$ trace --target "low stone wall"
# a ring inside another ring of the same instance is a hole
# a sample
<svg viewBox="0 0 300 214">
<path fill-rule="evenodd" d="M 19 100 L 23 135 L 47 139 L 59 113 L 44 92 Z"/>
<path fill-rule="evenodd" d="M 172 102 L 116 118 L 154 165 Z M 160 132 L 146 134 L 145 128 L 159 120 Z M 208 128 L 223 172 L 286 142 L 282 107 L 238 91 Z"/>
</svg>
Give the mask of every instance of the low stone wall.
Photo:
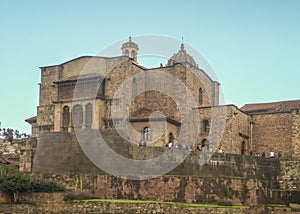
<svg viewBox="0 0 300 214">
<path fill-rule="evenodd" d="M 35 213 L 42 214 L 72 214 L 76 213 L 85 214 L 109 214 L 133 213 L 136 214 L 150 214 L 154 213 L 159 214 L 233 214 L 285 214 L 283 213 L 293 214 L 290 208 L 258 208 L 236 207 L 237 208 L 229 207 L 213 207 L 208 205 L 204 207 L 197 206 L 190 206 L 182 204 L 154 202 L 144 202 L 140 201 L 127 203 L 117 202 L 64 202 L 63 199 L 65 193 L 37 193 L 24 196 L 26 200 L 30 202 L 30 204 L 14 205 L 4 204 L 0 204 L 0 214 L 31 214 Z"/>
<path fill-rule="evenodd" d="M 280 164 L 280 176 L 279 181 L 280 179 L 280 185 L 281 189 L 294 190 L 300 190 L 300 161 L 298 160 L 289 160 L 285 161 L 281 161 Z"/>
<path fill-rule="evenodd" d="M 298 203 L 292 200 L 299 200 L 299 191 L 282 191 L 276 187 L 277 183 L 273 181 L 260 181 L 252 179 L 228 178 L 181 176 L 175 176 L 167 175 L 152 179 L 146 180 L 129 180 L 108 175 L 76 174 L 41 174 L 40 176 L 48 180 L 62 183 L 71 191 L 75 191 L 77 180 L 77 192 L 79 188 L 79 181 L 81 181 L 83 189 L 79 191 L 87 192 L 99 198 L 110 199 L 151 200 L 196 203 L 215 203 L 224 199 L 231 199 L 233 204 L 240 205 L 275 204 L 279 204 Z"/>
<path fill-rule="evenodd" d="M 91 203 L 72 203 L 57 205 L 58 204 L 53 204 L 45 206 L 21 205 L 10 206 L 8 205 L 0 206 L 0 214 L 30 214 L 34 213 L 43 214 L 76 214 L 74 213 L 83 214 L 101 214 L 99 213 L 108 214 L 118 214 L 131 213 L 150 214 L 154 213 L 159 214 L 203 214 L 241 214 L 248 213 L 246 209 L 220 208 L 194 208 L 178 207 L 174 205 L 161 204 L 157 203 L 132 203 L 128 204 L 118 203 L 93 202 Z"/>
</svg>

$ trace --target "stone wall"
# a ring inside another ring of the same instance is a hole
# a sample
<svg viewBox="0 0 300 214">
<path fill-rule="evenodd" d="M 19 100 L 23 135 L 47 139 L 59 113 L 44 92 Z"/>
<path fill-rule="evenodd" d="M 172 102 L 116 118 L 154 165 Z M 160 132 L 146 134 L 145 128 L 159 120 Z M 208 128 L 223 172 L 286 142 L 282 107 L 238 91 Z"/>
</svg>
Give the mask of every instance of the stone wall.
<svg viewBox="0 0 300 214">
<path fill-rule="evenodd" d="M 199 158 L 211 158 L 210 154 L 191 151 L 190 155 L 172 171 L 168 174 L 175 175 L 182 175 L 215 176 L 222 177 L 231 176 L 255 179 L 262 179 L 275 180 L 279 173 L 280 168 L 278 159 L 272 159 L 260 157 L 243 156 L 231 154 L 221 154 L 215 153 L 207 165 L 199 166 Z M 75 134 L 69 133 L 53 133 L 49 132 L 43 134 L 40 138 L 37 148 L 34 161 L 33 171 L 43 173 L 51 172 L 60 173 L 98 173 L 105 174 L 95 166 L 84 154 L 76 138 Z M 151 159 L 159 156 L 170 150 L 165 147 L 140 147 L 136 145 L 127 143 L 113 130 L 102 131 L 100 131 L 107 144 L 116 152 L 127 158 L 138 160 L 142 160 Z M 94 130 L 90 130 L 88 136 L 90 136 L 88 143 L 92 144 L 97 142 L 99 133 Z M 174 157 L 169 161 L 176 160 L 176 153 L 182 150 L 174 150 Z M 110 157 L 106 157 L 106 161 L 115 161 Z"/>
<path fill-rule="evenodd" d="M 300 110 L 294 110 L 291 112 L 292 118 L 292 134 L 291 138 L 292 141 L 293 157 L 296 158 L 300 159 Z"/>
<path fill-rule="evenodd" d="M 300 161 L 298 160 L 287 160 L 285 161 L 281 161 L 280 164 L 280 183 L 281 189 L 296 190 L 300 190 Z"/>
<path fill-rule="evenodd" d="M 202 206 L 193 206 L 189 204 L 154 202 L 149 201 L 145 202 L 142 201 L 120 202 L 63 202 L 64 193 L 37 193 L 25 196 L 27 195 L 22 196 L 31 204 L 14 205 L 4 204 L 0 204 L 0 214 L 29 214 L 33 213 L 46 214 L 64 214 L 83 213 L 81 214 L 101 213 L 105 214 L 110 213 L 118 214 L 125 213 L 152 213 L 163 214 L 167 213 L 174 214 L 286 214 L 284 213 L 292 214 L 297 212 L 292 212 L 291 208 L 285 207 L 278 208 L 274 207 L 248 208 L 250 207 L 224 207 Z"/>
<path fill-rule="evenodd" d="M 219 147 L 226 153 L 237 154 L 241 154 L 242 146 L 243 141 L 244 143 L 244 154 L 249 155 L 250 149 L 250 119 L 248 115 L 239 110 L 236 106 L 232 105 L 225 105 L 227 106 L 206 107 L 198 109 L 200 117 L 200 126 L 198 142 L 201 146 L 201 142 L 205 139 L 208 139 L 211 144 L 218 144 L 213 147 L 217 150 Z M 210 123 L 210 132 L 204 132 L 203 121 L 208 119 Z"/>
<path fill-rule="evenodd" d="M 150 180 L 145 180 L 137 181 L 118 178 L 109 175 L 94 165 L 84 154 L 76 139 L 76 135 L 69 133 L 53 133 L 49 132 L 40 137 L 35 157 L 33 168 L 34 173 L 44 178 L 64 183 L 70 189 L 75 189 L 75 182 L 78 177 L 83 181 L 84 190 L 91 192 L 101 198 L 117 198 L 171 201 L 202 202 L 212 202 L 224 198 L 224 191 L 232 191 L 231 197 L 235 204 L 245 204 L 286 203 L 295 201 L 300 197 L 299 192 L 299 162 L 291 161 L 281 161 L 277 158 L 271 158 L 229 154 L 222 154 L 216 153 L 212 156 L 208 153 L 204 153 L 191 151 L 190 155 L 181 163 L 175 168 L 167 174 Z M 169 150 L 167 147 L 141 147 L 124 142 L 113 130 L 108 131 L 102 131 L 102 135 L 112 150 L 127 158 L 138 160 L 142 160 L 151 159 L 159 156 Z M 97 139 L 97 133 L 91 130 L 89 135 L 91 140 L 85 143 L 94 144 L 93 140 Z M 203 165 L 199 165 L 199 158 L 210 158 L 207 163 Z M 176 159 L 176 154 L 182 150 L 174 149 L 170 163 Z M 115 161 L 113 157 L 107 155 L 103 161 L 110 162 Z M 127 175 L 131 178 L 136 175 Z"/>
<path fill-rule="evenodd" d="M 290 156 L 293 154 L 292 135 L 292 117 L 290 113 L 277 113 L 275 114 L 266 114 L 252 115 L 253 123 L 254 121 L 253 128 L 253 149 L 254 153 L 262 154 L 264 151 L 268 157 L 270 151 L 274 151 L 276 155 L 281 154 L 286 156 Z"/>
<path fill-rule="evenodd" d="M 64 183 L 70 189 L 75 189 L 75 185 L 76 177 L 83 181 L 83 187 L 85 191 L 89 191 L 101 198 L 115 198 L 191 202 L 212 202 L 224 198 L 224 191 L 232 191 L 231 197 L 235 204 L 246 204 L 283 203 L 292 201 L 299 192 L 299 176 L 293 172 L 299 168 L 288 171 L 284 181 L 280 177 L 282 168 L 288 168 L 288 161 L 284 167 L 277 158 L 273 159 L 260 157 L 245 156 L 230 154 L 214 154 L 208 162 L 203 165 L 199 165 L 199 158 L 205 155 L 201 153 L 192 151 L 188 157 L 174 169 L 167 174 L 153 179 L 137 181 L 118 178 L 107 174 L 95 166 L 83 153 L 76 139 L 74 134 L 62 133 L 48 133 L 41 137 L 35 157 L 33 172 L 38 175 L 47 179 Z M 108 144 L 113 150 L 122 155 L 131 159 L 137 159 L 141 160 L 154 158 L 159 156 L 169 149 L 165 147 L 141 147 L 124 142 L 112 130 L 102 133 L 104 138 L 109 136 Z M 288 188 L 291 176 L 295 176 L 294 188 Z M 105 161 L 114 161 L 113 157 L 106 157 Z M 297 167 L 297 162 L 292 165 Z M 207 159 L 211 156 L 205 156 Z"/>
</svg>

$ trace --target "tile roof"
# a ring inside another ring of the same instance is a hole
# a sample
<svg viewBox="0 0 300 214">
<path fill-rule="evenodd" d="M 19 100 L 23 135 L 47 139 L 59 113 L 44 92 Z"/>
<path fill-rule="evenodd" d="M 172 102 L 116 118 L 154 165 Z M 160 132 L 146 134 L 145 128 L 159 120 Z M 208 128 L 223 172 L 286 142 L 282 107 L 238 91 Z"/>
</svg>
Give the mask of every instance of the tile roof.
<svg viewBox="0 0 300 214">
<path fill-rule="evenodd" d="M 25 121 L 30 124 L 36 123 L 36 118 L 38 117 L 35 116 L 33 117 L 27 118 Z"/>
<path fill-rule="evenodd" d="M 272 113 L 287 112 L 291 112 L 291 110 L 296 109 L 300 109 L 300 100 L 292 100 L 288 101 L 283 101 L 277 102 L 265 103 L 247 104 L 240 108 L 243 111 L 250 114 L 261 113 Z"/>
</svg>

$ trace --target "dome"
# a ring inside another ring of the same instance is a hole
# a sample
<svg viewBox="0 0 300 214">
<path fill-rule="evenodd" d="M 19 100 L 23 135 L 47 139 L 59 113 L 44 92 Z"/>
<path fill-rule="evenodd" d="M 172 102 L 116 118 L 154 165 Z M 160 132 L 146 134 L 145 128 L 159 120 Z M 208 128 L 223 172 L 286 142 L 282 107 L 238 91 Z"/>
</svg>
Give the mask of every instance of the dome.
<svg viewBox="0 0 300 214">
<path fill-rule="evenodd" d="M 182 42 L 180 50 L 169 59 L 168 64 L 170 66 L 171 66 L 177 63 L 180 63 L 188 65 L 191 67 L 197 67 L 196 63 L 192 56 L 189 55 L 186 51 L 184 47 L 184 45 Z"/>
<path fill-rule="evenodd" d="M 131 41 L 131 37 L 129 37 L 129 41 L 122 44 L 122 45 L 121 49 L 124 50 L 122 49 L 132 48 L 138 50 L 139 50 L 138 45 L 135 43 Z"/>
</svg>

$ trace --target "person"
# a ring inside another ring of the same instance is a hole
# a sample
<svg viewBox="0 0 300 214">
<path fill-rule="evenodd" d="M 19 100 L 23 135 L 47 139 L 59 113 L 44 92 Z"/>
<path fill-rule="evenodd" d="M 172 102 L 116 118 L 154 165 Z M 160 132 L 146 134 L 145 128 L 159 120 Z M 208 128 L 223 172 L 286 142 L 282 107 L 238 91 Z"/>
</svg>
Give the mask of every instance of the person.
<svg viewBox="0 0 300 214">
<path fill-rule="evenodd" d="M 250 150 L 250 156 L 254 155 L 253 154 L 252 150 L 251 152 Z"/>
<path fill-rule="evenodd" d="M 171 142 L 169 142 L 168 147 L 171 148 L 173 147 L 173 143 Z"/>
<path fill-rule="evenodd" d="M 199 145 L 196 145 L 195 150 L 196 152 L 200 151 L 200 149 Z"/>
<path fill-rule="evenodd" d="M 274 153 L 271 149 L 270 154 L 270 158 L 274 158 Z"/>
<path fill-rule="evenodd" d="M 265 152 L 262 152 L 262 157 L 265 157 Z"/>
</svg>

